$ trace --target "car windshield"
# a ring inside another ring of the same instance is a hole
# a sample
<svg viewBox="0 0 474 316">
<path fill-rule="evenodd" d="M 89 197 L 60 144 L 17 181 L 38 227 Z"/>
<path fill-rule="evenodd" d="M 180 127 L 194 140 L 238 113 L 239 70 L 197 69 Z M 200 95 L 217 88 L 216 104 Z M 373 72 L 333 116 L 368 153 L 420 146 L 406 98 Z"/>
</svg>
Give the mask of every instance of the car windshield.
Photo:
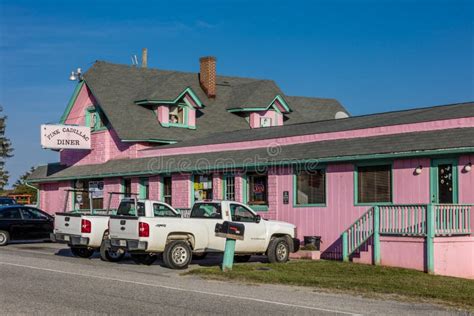
<svg viewBox="0 0 474 316">
<path fill-rule="evenodd" d="M 14 199 L 10 198 L 0 198 L 0 206 L 5 205 L 15 205 L 16 203 L 16 201 Z"/>
<path fill-rule="evenodd" d="M 193 207 L 192 212 L 191 210 L 190 218 L 202 218 L 221 219 L 222 217 L 221 205 L 218 203 L 196 203 Z"/>
<path fill-rule="evenodd" d="M 135 210 L 135 203 L 132 199 L 127 201 L 121 201 L 121 202 L 117 211 L 117 215 L 126 216 L 145 216 L 145 207 L 143 202 L 137 202 L 137 206 L 138 210 Z"/>
</svg>

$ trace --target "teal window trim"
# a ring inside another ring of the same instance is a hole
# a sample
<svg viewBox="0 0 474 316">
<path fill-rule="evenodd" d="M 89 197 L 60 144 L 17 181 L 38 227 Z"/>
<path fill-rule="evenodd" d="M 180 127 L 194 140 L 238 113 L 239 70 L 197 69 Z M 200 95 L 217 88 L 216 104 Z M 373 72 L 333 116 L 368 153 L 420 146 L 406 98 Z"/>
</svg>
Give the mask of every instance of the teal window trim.
<svg viewBox="0 0 474 316">
<path fill-rule="evenodd" d="M 379 206 L 386 205 L 393 205 L 394 197 L 394 190 L 393 183 L 394 185 L 393 168 L 393 160 L 375 160 L 373 161 L 368 161 L 358 162 L 354 164 L 354 193 L 354 206 L 370 206 L 381 205 Z M 358 167 L 380 166 L 383 165 L 390 165 L 390 196 L 391 202 L 382 202 L 360 203 L 358 201 Z"/>
<path fill-rule="evenodd" d="M 145 182 L 150 180 L 146 177 L 142 177 L 140 178 L 139 179 L 139 198 L 142 199 L 146 199 L 146 187 Z"/>
<path fill-rule="evenodd" d="M 324 187 L 325 185 L 325 203 L 317 203 L 301 204 L 297 204 L 297 179 L 298 173 L 302 170 L 301 166 L 295 166 L 292 178 L 293 183 L 293 190 L 292 195 L 293 203 L 292 203 L 294 208 L 315 207 L 327 207 L 328 184 L 328 179 L 326 171 L 326 166 L 321 166 L 317 168 L 311 169 L 313 171 L 317 171 L 322 170 L 325 174 L 324 181 L 325 179 Z"/>
<path fill-rule="evenodd" d="M 459 163 L 458 158 L 452 157 L 447 157 L 439 159 L 435 158 L 431 159 L 430 166 L 431 164 L 430 173 L 430 200 L 433 204 L 433 198 L 439 199 L 438 194 L 438 165 L 443 164 L 453 164 L 453 204 L 457 204 L 459 199 L 459 193 L 458 170 L 458 165 Z"/>
<path fill-rule="evenodd" d="M 266 111 L 270 109 L 271 108 L 278 112 L 278 113 L 282 113 L 275 104 L 276 99 L 277 100 L 282 104 L 284 109 L 285 109 L 285 113 L 291 113 L 292 111 L 291 109 L 284 99 L 279 95 L 277 95 L 268 106 L 264 107 L 240 108 L 233 108 L 226 110 L 231 113 L 240 112 L 255 112 Z"/>
<path fill-rule="evenodd" d="M 198 107 L 198 108 L 202 108 L 205 106 L 197 96 L 191 87 L 187 87 L 184 91 L 179 94 L 174 100 L 158 100 L 148 99 L 138 100 L 134 102 L 137 105 L 148 105 L 167 104 L 175 104 L 179 102 L 186 94 L 189 94 Z M 192 106 L 192 105 L 187 102 L 185 99 L 184 101 L 187 105 Z"/>
<path fill-rule="evenodd" d="M 105 125 L 102 121 L 101 115 L 105 116 L 104 112 L 97 106 L 90 106 L 86 108 L 85 123 L 85 125 L 91 128 L 91 133 L 103 131 L 108 129 L 108 123 L 106 124 Z M 92 122 L 94 122 L 94 126 L 91 126 Z M 97 117 L 94 120 L 93 117 Z"/>
<path fill-rule="evenodd" d="M 263 205 L 250 204 L 248 199 L 249 193 L 248 178 L 248 174 L 242 175 L 242 176 L 242 193 L 243 201 L 242 203 L 247 205 L 253 210 L 257 212 L 262 211 L 268 211 L 269 209 L 269 204 Z M 268 173 L 266 174 L 267 178 L 267 204 L 268 202 Z"/>
<path fill-rule="evenodd" d="M 166 176 L 162 175 L 160 177 L 159 184 L 160 188 L 159 193 L 159 201 L 164 202 L 164 177 Z"/>
</svg>

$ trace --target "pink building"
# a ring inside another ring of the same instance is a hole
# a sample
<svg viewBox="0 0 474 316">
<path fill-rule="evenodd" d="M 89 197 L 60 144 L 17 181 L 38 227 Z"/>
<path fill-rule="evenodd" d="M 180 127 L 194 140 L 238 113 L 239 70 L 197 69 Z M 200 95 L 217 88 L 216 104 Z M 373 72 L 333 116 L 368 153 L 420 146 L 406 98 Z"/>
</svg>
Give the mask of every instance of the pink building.
<svg viewBox="0 0 474 316">
<path fill-rule="evenodd" d="M 61 150 L 59 163 L 39 167 L 28 180 L 40 190 L 40 207 L 51 214 L 64 209 L 66 195 L 64 190 L 70 188 L 97 189 L 93 204 L 96 209 L 107 208 L 107 192 L 137 193 L 142 197 L 166 201 L 179 209 L 189 209 L 195 199 L 229 199 L 249 203 L 263 218 L 287 221 L 297 224 L 299 237 L 320 235 L 322 257 L 410 268 L 446 275 L 474 278 L 474 247 L 472 206 L 474 198 L 474 102 L 352 117 L 337 100 L 286 96 L 273 81 L 221 76 L 216 75 L 216 58 L 201 58 L 200 73 L 187 73 L 133 67 L 102 62 L 96 62 L 80 81 L 59 123 L 90 126 L 92 150 Z M 86 193 L 75 196 L 68 207 L 77 209 L 88 208 Z M 118 198 L 113 198 L 111 208 L 117 207 Z"/>
</svg>

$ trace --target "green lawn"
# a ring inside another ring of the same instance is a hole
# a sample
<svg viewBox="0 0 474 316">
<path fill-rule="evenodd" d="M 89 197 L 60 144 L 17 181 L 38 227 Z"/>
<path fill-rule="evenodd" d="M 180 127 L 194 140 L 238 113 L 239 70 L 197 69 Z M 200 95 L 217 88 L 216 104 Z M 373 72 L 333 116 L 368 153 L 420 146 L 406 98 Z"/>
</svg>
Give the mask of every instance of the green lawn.
<svg viewBox="0 0 474 316">
<path fill-rule="evenodd" d="M 366 296 L 388 296 L 393 299 L 435 303 L 467 309 L 474 311 L 474 280 L 468 280 L 457 278 L 436 276 L 413 270 L 331 261 L 293 261 L 286 264 L 236 264 L 231 272 L 225 273 L 221 272 L 219 267 L 201 268 L 194 269 L 187 273 L 214 279 L 243 281 L 248 282 L 284 284 L 290 285 L 305 286 L 339 292 L 354 293 Z"/>
</svg>

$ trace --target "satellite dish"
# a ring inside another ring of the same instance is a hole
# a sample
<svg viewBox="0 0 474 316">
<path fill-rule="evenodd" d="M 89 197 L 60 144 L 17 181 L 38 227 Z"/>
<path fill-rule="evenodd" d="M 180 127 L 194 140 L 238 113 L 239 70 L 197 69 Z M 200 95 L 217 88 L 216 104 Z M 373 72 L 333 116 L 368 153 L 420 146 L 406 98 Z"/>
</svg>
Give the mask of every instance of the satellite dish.
<svg viewBox="0 0 474 316">
<path fill-rule="evenodd" d="M 348 114 L 342 111 L 338 111 L 335 115 L 335 119 L 339 119 L 348 118 L 349 116 Z"/>
</svg>

